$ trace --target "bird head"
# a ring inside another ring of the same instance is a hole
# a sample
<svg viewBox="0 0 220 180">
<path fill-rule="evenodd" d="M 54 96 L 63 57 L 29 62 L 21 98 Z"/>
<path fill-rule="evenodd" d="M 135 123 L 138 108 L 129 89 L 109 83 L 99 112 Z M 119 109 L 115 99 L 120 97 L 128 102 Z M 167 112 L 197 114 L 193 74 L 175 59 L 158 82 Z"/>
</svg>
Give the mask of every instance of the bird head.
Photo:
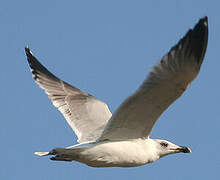
<svg viewBox="0 0 220 180">
<path fill-rule="evenodd" d="M 172 143 L 166 140 L 162 140 L 157 139 L 153 140 L 156 142 L 156 148 L 158 151 L 158 155 L 161 157 L 171 154 L 178 153 L 190 153 L 192 152 L 190 148 L 185 146 L 180 146 Z"/>
</svg>

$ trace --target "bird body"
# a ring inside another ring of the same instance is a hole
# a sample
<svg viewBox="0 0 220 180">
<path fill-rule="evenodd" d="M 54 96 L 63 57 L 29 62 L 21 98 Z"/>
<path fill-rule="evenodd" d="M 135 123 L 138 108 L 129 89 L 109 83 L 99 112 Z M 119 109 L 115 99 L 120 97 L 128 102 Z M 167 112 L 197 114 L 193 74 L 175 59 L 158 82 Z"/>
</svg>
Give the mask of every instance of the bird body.
<svg viewBox="0 0 220 180">
<path fill-rule="evenodd" d="M 185 36 L 153 67 L 150 73 L 139 89 L 126 99 L 112 115 L 106 104 L 91 95 L 76 88 L 61 80 L 46 69 L 34 56 L 29 48 L 25 48 L 28 61 L 35 81 L 46 93 L 51 100 L 53 104 L 63 115 L 77 136 L 79 144 L 65 148 L 56 148 L 48 152 L 36 152 L 35 155 L 44 156 L 52 155 L 51 160 L 64 161 L 78 161 L 93 167 L 131 167 L 138 166 L 153 162 L 166 155 L 183 152 L 188 153 L 192 152 L 188 147 L 176 145 L 166 140 L 152 139 L 149 137 L 153 127 L 159 117 L 175 100 L 181 96 L 198 74 L 205 55 L 208 39 L 208 20 L 205 16 L 196 24 L 194 28 L 189 30 Z"/>
<path fill-rule="evenodd" d="M 119 141 L 101 142 L 88 148 L 87 148 L 80 153 L 81 154 L 85 157 L 84 163 L 85 163 L 90 166 L 99 167 L 115 166 L 122 167 L 131 167 L 143 165 L 152 162 L 153 162 L 160 158 L 154 150 L 156 150 L 154 142 L 150 139 L 134 139 L 136 140 Z M 151 152 L 147 150 L 152 149 Z"/>
<path fill-rule="evenodd" d="M 56 154 L 57 156 L 51 160 L 62 160 L 71 161 L 73 160 L 81 162 L 93 167 L 131 167 L 143 165 L 149 163 L 156 161 L 159 157 L 155 150 L 156 150 L 156 145 L 153 139 L 134 139 L 136 140 L 118 141 L 107 141 L 95 143 L 81 144 L 74 146 L 66 148 L 57 148 L 53 150 L 46 155 Z M 153 149 L 150 152 L 149 149 Z"/>
</svg>

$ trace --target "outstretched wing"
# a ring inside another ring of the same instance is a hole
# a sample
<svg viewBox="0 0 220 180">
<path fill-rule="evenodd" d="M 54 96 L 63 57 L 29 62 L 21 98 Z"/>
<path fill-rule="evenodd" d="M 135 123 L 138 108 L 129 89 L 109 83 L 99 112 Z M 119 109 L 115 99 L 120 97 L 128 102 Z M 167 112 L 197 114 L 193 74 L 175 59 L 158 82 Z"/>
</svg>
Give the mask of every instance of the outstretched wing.
<svg viewBox="0 0 220 180">
<path fill-rule="evenodd" d="M 151 71 L 147 78 L 137 91 L 123 102 L 108 122 L 102 135 L 99 139 L 100 140 L 108 139 L 113 140 L 134 139 L 139 138 L 148 137 L 156 121 L 160 116 L 176 99 L 182 95 L 189 85 L 196 77 L 199 72 L 206 50 L 208 38 L 208 22 L 207 17 L 203 17 L 194 28 L 189 30 L 185 36 L 173 47 Z"/>
<path fill-rule="evenodd" d="M 32 73 L 36 83 L 44 90 L 51 100 L 53 104 L 63 115 L 77 136 L 79 143 L 90 141 L 95 141 L 101 134 L 107 122 L 111 118 L 111 113 L 108 108 L 108 107 L 105 103 L 86 93 L 76 88 L 61 80 L 48 71 L 33 55 L 29 48 L 25 48 L 26 53 L 29 65 L 30 65 Z"/>
</svg>

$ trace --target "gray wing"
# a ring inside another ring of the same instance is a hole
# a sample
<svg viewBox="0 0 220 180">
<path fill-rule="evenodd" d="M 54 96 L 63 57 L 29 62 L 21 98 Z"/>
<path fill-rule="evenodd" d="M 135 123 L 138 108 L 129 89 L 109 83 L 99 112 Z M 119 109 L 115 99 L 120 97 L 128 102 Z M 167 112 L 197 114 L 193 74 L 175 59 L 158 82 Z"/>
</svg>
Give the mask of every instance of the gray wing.
<svg viewBox="0 0 220 180">
<path fill-rule="evenodd" d="M 199 72 L 206 50 L 208 38 L 208 22 L 207 17 L 203 17 L 194 28 L 189 30 L 185 36 L 166 54 L 158 64 L 154 66 L 147 78 L 135 93 L 124 101 L 113 115 L 106 126 L 104 131 L 99 140 L 103 140 L 107 139 L 114 140 L 132 139 L 148 137 L 156 121 L 160 116 L 176 99 L 180 97 L 190 84 L 196 77 Z"/>
<path fill-rule="evenodd" d="M 48 71 L 44 66 L 39 63 L 39 62 L 33 55 L 29 48 L 25 48 L 26 53 L 29 65 L 30 65 L 32 73 L 36 83 L 44 90 L 51 100 L 53 104 L 63 115 L 77 136 L 79 143 L 90 141 L 95 141 L 101 134 L 107 122 L 111 118 L 111 113 L 108 108 L 108 107 L 105 103 L 82 91 L 76 88 L 61 80 Z"/>
</svg>

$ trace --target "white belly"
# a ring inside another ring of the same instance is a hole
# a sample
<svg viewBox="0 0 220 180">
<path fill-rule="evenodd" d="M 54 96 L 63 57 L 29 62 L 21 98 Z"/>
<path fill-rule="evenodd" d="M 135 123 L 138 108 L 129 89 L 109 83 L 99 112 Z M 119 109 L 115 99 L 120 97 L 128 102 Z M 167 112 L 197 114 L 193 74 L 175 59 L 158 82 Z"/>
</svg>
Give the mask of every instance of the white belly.
<svg viewBox="0 0 220 180">
<path fill-rule="evenodd" d="M 149 148 L 152 148 L 152 144 L 151 139 L 147 140 L 138 139 L 138 140 L 125 141 L 121 141 L 107 142 L 109 141 L 99 143 L 85 147 L 80 148 L 80 145 L 77 151 L 75 151 L 77 147 L 73 149 L 77 154 L 78 158 L 73 160 L 75 160 L 84 163 L 90 166 L 97 167 L 107 167 L 111 166 L 126 167 L 131 167 L 138 166 L 156 161 L 156 160 L 160 158 L 156 154 L 154 150 L 150 151 L 149 152 Z"/>
</svg>

